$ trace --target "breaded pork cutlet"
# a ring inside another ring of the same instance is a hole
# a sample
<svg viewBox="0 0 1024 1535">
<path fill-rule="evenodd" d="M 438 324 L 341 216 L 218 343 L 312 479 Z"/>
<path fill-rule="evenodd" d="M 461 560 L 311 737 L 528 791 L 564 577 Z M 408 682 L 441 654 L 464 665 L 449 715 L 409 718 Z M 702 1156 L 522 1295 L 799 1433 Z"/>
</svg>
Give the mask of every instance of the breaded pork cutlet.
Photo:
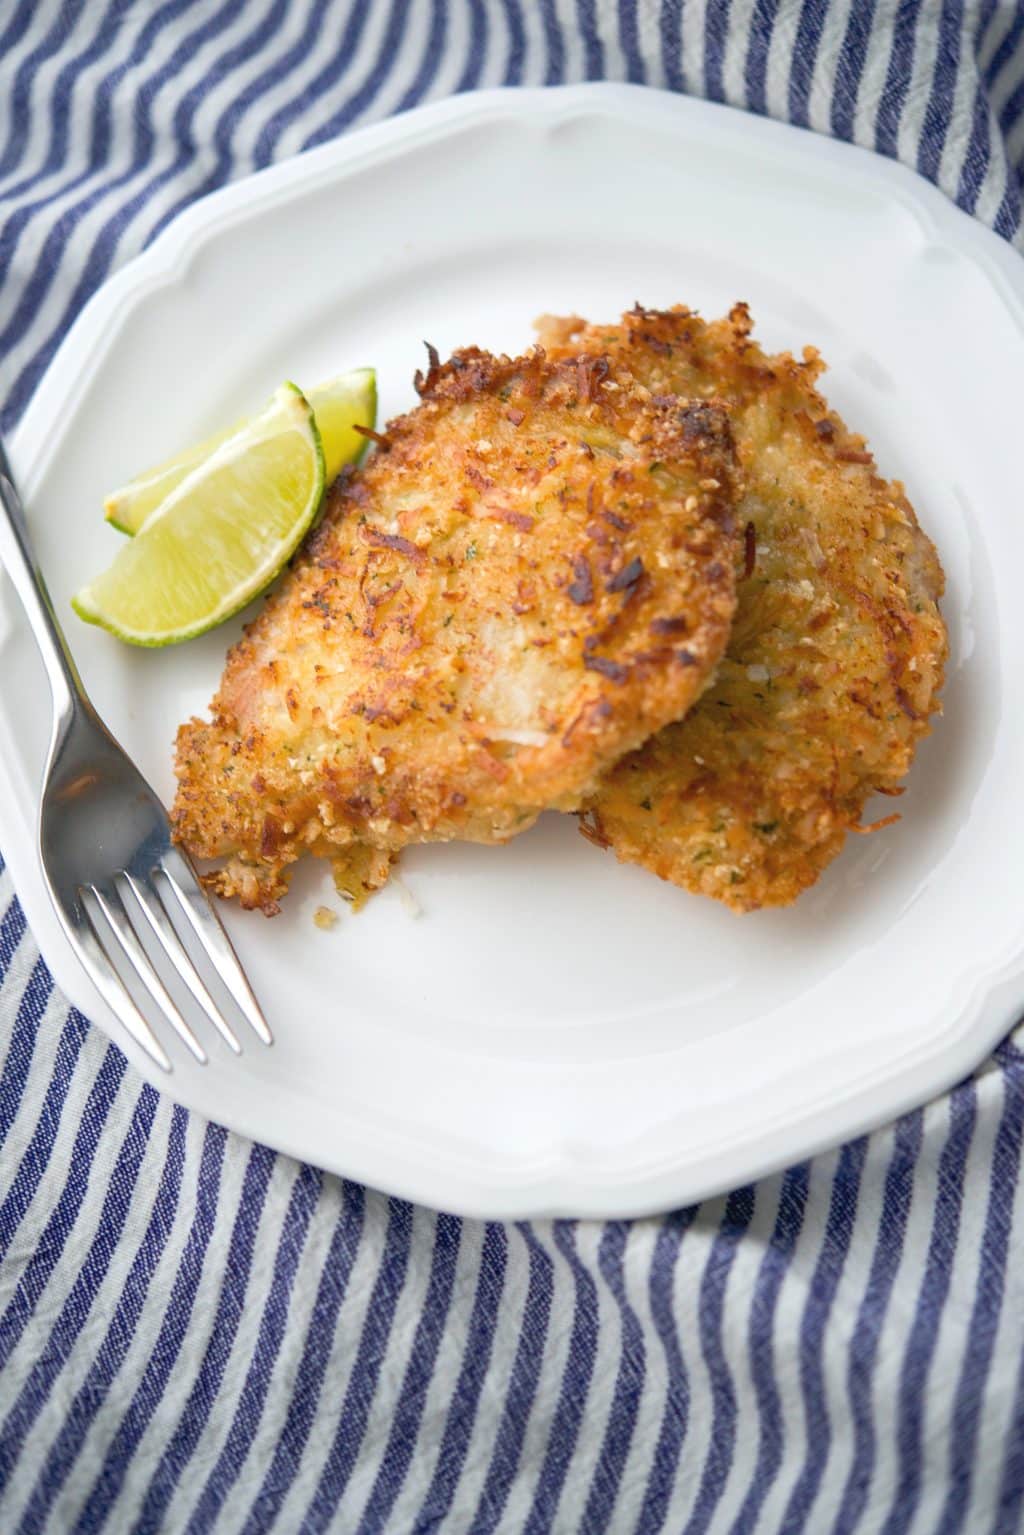
<svg viewBox="0 0 1024 1535">
<path fill-rule="evenodd" d="M 726 413 L 716 404 L 654 399 L 590 350 L 551 364 L 539 351 L 514 360 L 467 349 L 417 379 L 421 404 L 389 425 L 366 466 L 340 482 L 283 584 L 230 653 L 209 723 L 193 719 L 178 732 L 176 835 L 195 857 L 226 860 L 209 882 L 220 893 L 273 913 L 290 864 L 306 850 L 329 857 L 360 842 L 389 854 L 407 843 L 457 838 L 500 843 L 530 825 L 543 808 L 578 808 L 611 764 L 693 704 L 723 652 L 732 619 L 741 542 L 734 514 L 733 451 Z"/>
<path fill-rule="evenodd" d="M 589 837 L 685 888 L 714 896 L 738 911 L 788 904 L 816 880 L 861 820 L 866 800 L 876 792 L 895 796 L 938 706 L 948 641 L 937 603 L 944 585 L 940 563 L 899 483 L 881 478 L 862 437 L 851 433 L 814 386 L 824 366 L 810 347 L 800 363 L 787 354 L 768 356 L 752 341 L 749 311 L 738 304 L 727 319 L 707 324 L 682 307 L 662 313 L 636 309 L 615 326 L 588 326 L 577 320 L 539 322 L 542 342 L 552 356 L 607 355 L 615 381 L 634 380 L 659 401 L 669 396 L 721 398 L 729 405 L 744 487 L 738 511 L 745 530 L 746 558 L 733 633 L 715 681 L 694 710 L 611 769 L 581 825 Z"/>
</svg>

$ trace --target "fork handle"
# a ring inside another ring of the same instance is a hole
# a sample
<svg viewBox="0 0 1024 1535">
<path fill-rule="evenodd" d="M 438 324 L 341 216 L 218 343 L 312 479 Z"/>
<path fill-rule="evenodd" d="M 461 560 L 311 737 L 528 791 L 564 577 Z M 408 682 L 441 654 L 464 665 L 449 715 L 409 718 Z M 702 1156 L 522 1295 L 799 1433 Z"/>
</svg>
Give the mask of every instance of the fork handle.
<svg viewBox="0 0 1024 1535">
<path fill-rule="evenodd" d="M 30 540 L 23 510 L 4 449 L 0 442 L 0 503 L 4 515 L 0 516 L 0 560 L 20 600 L 45 666 L 52 694 L 56 729 L 72 715 L 77 700 L 89 707 L 81 680 L 56 614 Z"/>
</svg>

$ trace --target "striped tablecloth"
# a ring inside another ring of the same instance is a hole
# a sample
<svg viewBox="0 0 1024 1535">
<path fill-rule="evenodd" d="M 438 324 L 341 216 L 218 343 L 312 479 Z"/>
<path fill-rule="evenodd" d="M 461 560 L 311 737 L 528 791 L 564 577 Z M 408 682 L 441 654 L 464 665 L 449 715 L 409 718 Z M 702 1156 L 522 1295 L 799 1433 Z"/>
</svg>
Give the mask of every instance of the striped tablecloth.
<svg viewBox="0 0 1024 1535">
<path fill-rule="evenodd" d="M 530 1532 L 1013 1532 L 1024 1513 L 1024 1055 L 1012 1039 L 952 1094 L 877 1134 L 703 1206 L 636 1223 L 465 1223 L 344 1183 L 187 1115 L 138 1080 L 116 1048 L 56 995 L 4 872 L 0 889 L 0 1530 L 21 1531 Z M 14 426 L 59 339 L 91 291 L 190 202 L 226 180 L 415 103 L 477 86 L 615 78 L 704 94 L 898 155 L 1019 246 L 1024 168 L 1024 4 L 948 0 L 332 0 L 0 0 L 0 396 L 3 428 Z"/>
</svg>

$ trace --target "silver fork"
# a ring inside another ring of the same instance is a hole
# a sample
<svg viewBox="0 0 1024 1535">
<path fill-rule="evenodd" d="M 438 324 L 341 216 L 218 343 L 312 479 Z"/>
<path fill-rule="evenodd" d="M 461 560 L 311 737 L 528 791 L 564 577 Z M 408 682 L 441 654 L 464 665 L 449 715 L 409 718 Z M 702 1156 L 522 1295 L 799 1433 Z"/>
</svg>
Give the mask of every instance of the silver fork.
<svg viewBox="0 0 1024 1535">
<path fill-rule="evenodd" d="M 201 1064 L 208 1060 L 207 1053 L 147 953 L 142 934 L 162 953 L 184 989 L 234 1052 L 242 1050 L 236 1030 L 214 998 L 178 930 L 188 931 L 193 948 L 219 977 L 241 1017 L 265 1045 L 273 1038 L 232 946 L 186 854 L 172 843 L 167 814 L 160 800 L 101 722 L 84 690 L 31 546 L 24 514 L 0 440 L 0 558 L 22 604 L 47 671 L 53 701 L 53 723 L 44 776 L 38 831 L 41 866 L 58 918 L 95 987 L 138 1045 L 165 1071 L 172 1063 L 159 1038 L 160 1025 L 168 1025 Z"/>
</svg>

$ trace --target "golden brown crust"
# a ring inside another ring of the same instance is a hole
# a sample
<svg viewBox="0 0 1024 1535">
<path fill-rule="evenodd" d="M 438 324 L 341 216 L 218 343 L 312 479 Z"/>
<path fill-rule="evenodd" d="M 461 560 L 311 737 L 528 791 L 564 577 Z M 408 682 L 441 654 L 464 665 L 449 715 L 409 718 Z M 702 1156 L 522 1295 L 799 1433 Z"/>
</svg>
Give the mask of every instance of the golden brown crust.
<svg viewBox="0 0 1024 1535">
<path fill-rule="evenodd" d="M 657 401 L 626 378 L 614 379 L 599 353 L 549 363 L 541 351 L 510 360 L 469 348 L 417 379 L 423 403 L 389 425 L 367 466 L 339 482 L 286 580 L 230 654 L 210 722 L 191 720 L 178 735 L 175 831 L 194 856 L 228 860 L 209 881 L 218 892 L 272 911 L 285 886 L 285 868 L 306 850 L 329 857 L 358 839 L 389 852 L 411 842 L 454 838 L 501 842 L 528 826 L 544 807 L 577 808 L 611 762 L 688 709 L 721 657 L 732 619 L 740 538 L 733 514 L 733 452 L 726 414 L 715 402 Z"/>
<path fill-rule="evenodd" d="M 881 479 L 863 439 L 849 431 L 814 386 L 823 366 L 812 348 L 800 363 L 788 354 L 768 357 L 751 339 L 747 306 L 738 304 L 727 319 L 706 323 L 685 309 L 631 312 L 619 326 L 585 326 L 578 320 L 538 323 L 551 355 L 587 350 L 609 356 L 614 378 L 628 373 L 655 395 L 712 396 L 728 401 L 745 490 L 738 507 L 746 532 L 745 567 L 732 637 L 713 684 L 686 719 L 662 732 L 608 773 L 584 823 L 589 836 L 683 887 L 714 896 L 739 911 L 789 903 L 814 882 L 859 824 L 865 802 L 874 791 L 895 795 L 938 705 L 948 642 L 937 603 L 943 588 L 942 568 L 899 483 Z"/>
</svg>

